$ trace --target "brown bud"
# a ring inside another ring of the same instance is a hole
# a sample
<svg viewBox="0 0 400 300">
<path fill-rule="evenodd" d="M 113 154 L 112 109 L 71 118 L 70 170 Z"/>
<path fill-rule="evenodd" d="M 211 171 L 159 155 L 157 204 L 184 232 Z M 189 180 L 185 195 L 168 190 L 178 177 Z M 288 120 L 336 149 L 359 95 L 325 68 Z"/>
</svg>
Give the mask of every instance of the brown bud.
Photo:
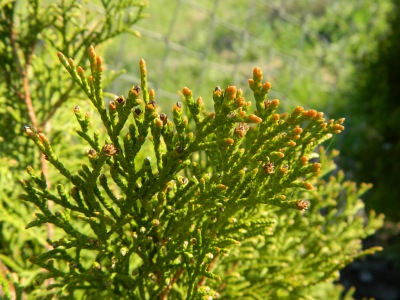
<svg viewBox="0 0 400 300">
<path fill-rule="evenodd" d="M 154 110 L 156 106 L 156 101 L 154 100 L 150 100 L 147 106 L 146 107 L 151 110 Z"/>
<path fill-rule="evenodd" d="M 164 124 L 166 124 L 167 120 L 168 119 L 166 114 L 162 113 L 161 113 L 159 117 L 163 123 Z"/>
<path fill-rule="evenodd" d="M 115 98 L 114 101 L 115 101 L 122 105 L 125 103 L 125 100 L 123 96 L 119 96 Z"/>
<path fill-rule="evenodd" d="M 222 92 L 222 89 L 218 86 L 216 86 L 214 90 L 214 92 Z"/>
<path fill-rule="evenodd" d="M 134 111 L 137 116 L 140 116 L 142 112 L 141 109 L 137 108 L 134 110 Z"/>
<path fill-rule="evenodd" d="M 273 174 L 274 172 L 274 164 L 273 162 L 269 162 L 265 164 L 264 165 L 263 167 L 265 171 L 267 174 Z"/>
<path fill-rule="evenodd" d="M 139 95 L 141 91 L 140 87 L 136 85 L 136 86 L 133 87 L 132 90 L 137 97 Z"/>
<path fill-rule="evenodd" d="M 245 123 L 240 123 L 235 129 L 234 133 L 238 135 L 242 138 L 244 137 L 244 136 L 247 132 L 249 128 L 249 126 Z"/>
<path fill-rule="evenodd" d="M 97 152 L 93 149 L 89 149 L 87 153 L 90 158 L 95 158 L 97 156 Z"/>
<path fill-rule="evenodd" d="M 309 204 L 308 202 L 303 200 L 300 200 L 296 202 L 296 206 L 298 210 L 302 211 L 308 209 Z"/>
<path fill-rule="evenodd" d="M 110 157 L 117 153 L 119 151 L 115 148 L 114 144 L 110 143 L 112 144 L 106 144 L 104 145 L 102 150 L 105 155 Z"/>
</svg>

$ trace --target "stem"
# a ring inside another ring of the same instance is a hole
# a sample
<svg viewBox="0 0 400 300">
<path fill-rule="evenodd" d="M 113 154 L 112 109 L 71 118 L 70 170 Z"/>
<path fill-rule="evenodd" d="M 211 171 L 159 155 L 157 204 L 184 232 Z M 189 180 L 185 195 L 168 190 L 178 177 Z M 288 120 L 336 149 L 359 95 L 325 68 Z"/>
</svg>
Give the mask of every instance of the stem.
<svg viewBox="0 0 400 300">
<path fill-rule="evenodd" d="M 25 104 L 30 124 L 37 131 L 41 131 L 38 127 L 37 117 L 35 111 L 33 107 L 33 103 L 29 87 L 29 80 L 27 71 L 30 66 L 32 60 L 32 56 L 35 48 L 35 42 L 33 42 L 29 50 L 29 55 L 26 56 L 26 61 L 23 67 L 18 55 L 18 47 L 16 42 L 17 38 L 17 34 L 14 28 L 14 22 L 12 22 L 11 27 L 11 43 L 12 49 L 14 56 L 15 62 L 22 81 L 23 92 L 24 93 L 20 94 Z M 47 184 L 49 189 L 51 185 L 49 179 L 48 162 L 43 155 L 40 155 L 40 161 L 41 169 L 46 179 Z M 48 222 L 47 227 L 48 238 L 51 240 L 54 235 L 54 225 Z M 44 125 L 46 125 L 46 132 L 48 131 L 50 124 L 48 123 Z M 45 246 L 48 250 L 52 249 L 50 245 Z M 51 210 L 52 206 L 51 202 L 47 208 Z"/>
<path fill-rule="evenodd" d="M 159 297 L 160 300 L 167 300 L 168 294 L 174 284 L 178 279 L 185 269 L 181 268 L 176 273 L 170 283 L 162 292 Z"/>
</svg>

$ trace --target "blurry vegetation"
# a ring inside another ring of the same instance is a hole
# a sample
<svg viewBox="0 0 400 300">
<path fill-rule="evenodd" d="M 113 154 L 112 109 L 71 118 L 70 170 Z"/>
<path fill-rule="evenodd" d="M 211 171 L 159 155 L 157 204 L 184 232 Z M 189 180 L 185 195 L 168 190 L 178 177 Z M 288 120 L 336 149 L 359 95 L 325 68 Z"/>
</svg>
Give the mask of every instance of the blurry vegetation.
<svg viewBox="0 0 400 300">
<path fill-rule="evenodd" d="M 59 66 L 57 51 L 61 51 L 67 55 L 76 58 L 75 62 L 84 67 L 88 65 L 84 59 L 88 47 L 92 44 L 99 45 L 124 32 L 128 32 L 132 35 L 138 35 L 137 31 L 130 29 L 132 25 L 145 16 L 143 12 L 145 4 L 130 0 L 121 2 L 105 0 L 99 2 L 94 11 L 90 3 L 78 0 L 60 1 L 21 0 L 17 1 L 1 0 L 0 5 L 0 271 L 0 280 L 10 276 L 10 271 L 18 273 L 19 278 L 13 277 L 14 287 L 9 288 L 11 292 L 19 289 L 18 284 L 32 287 L 33 277 L 42 271 L 30 263 L 29 258 L 48 248 L 47 238 L 51 238 L 54 233 L 52 226 L 37 228 L 29 231 L 25 230 L 26 220 L 32 217 L 34 210 L 33 205 L 19 201 L 17 196 L 23 192 L 19 182 L 28 166 L 41 169 L 46 177 L 51 179 L 48 183 L 49 187 L 63 180 L 59 173 L 48 167 L 48 163 L 40 153 L 29 144 L 29 140 L 24 134 L 24 125 L 29 125 L 34 129 L 48 134 L 55 146 L 55 151 L 69 158 L 66 162 L 70 170 L 76 170 L 79 165 L 75 159 L 86 151 L 75 146 L 79 138 L 73 135 L 75 125 L 64 111 L 71 111 L 74 104 L 82 99 L 83 95 L 70 78 Z M 90 112 L 92 109 L 89 103 L 83 101 L 82 106 Z M 108 72 L 108 80 L 115 78 L 116 74 Z"/>
<path fill-rule="evenodd" d="M 375 50 L 379 41 L 369 37 L 382 35 L 387 26 L 386 13 L 391 10 L 391 0 L 375 1 L 370 0 L 350 1 L 345 0 L 331 1 L 322 0 L 308 1 L 264 1 L 254 0 L 244 1 L 230 0 L 174 1 L 152 0 L 147 11 L 153 16 L 134 27 L 142 33 L 142 39 L 139 45 L 127 37 L 121 36 L 116 44 L 107 47 L 105 58 L 114 69 L 121 67 L 126 69 L 134 78 L 127 76 L 115 82 L 111 89 L 128 88 L 131 81 L 139 76 L 132 62 L 142 58 L 147 59 L 151 69 L 156 70 L 149 79 L 165 104 L 171 104 L 180 98 L 175 88 L 182 86 L 189 80 L 196 83 L 192 91 L 207 96 L 210 87 L 217 80 L 221 86 L 227 86 L 233 82 L 243 84 L 247 81 L 247 69 L 257 65 L 267 71 L 269 81 L 274 81 L 274 89 L 270 96 L 283 100 L 283 105 L 290 109 L 299 104 L 323 110 L 330 115 L 335 105 L 349 103 L 343 92 L 352 85 L 352 77 L 357 74 L 358 65 L 353 63 L 371 55 Z M 212 103 L 211 99 L 205 99 L 205 107 L 211 107 Z"/>
<path fill-rule="evenodd" d="M 343 172 L 331 173 L 337 168 L 331 158 L 339 153 L 333 151 L 328 155 L 324 147 L 314 148 L 343 130 L 343 119 L 326 121 L 322 113 L 297 106 L 292 113 L 277 114 L 279 100 L 266 99 L 272 83 L 263 81 L 261 69 L 256 67 L 248 83 L 254 97 L 256 112 L 252 113 L 252 104 L 243 97 L 243 91 L 234 86 L 223 89 L 217 86 L 212 93 L 214 108 L 211 112 L 204 109 L 202 98 L 196 98 L 187 86 L 182 89 L 183 99 L 172 106 L 172 119 L 157 111 L 157 94 L 146 85 L 148 72 L 144 60 L 140 61 L 140 85 L 133 85 L 126 96 L 118 96 L 105 107 L 102 85 L 103 60 L 89 47 L 90 74 L 58 52 L 61 62 L 96 109 L 94 116 L 102 120 L 102 129 L 91 127 L 91 116 L 75 105 L 74 112 L 81 129 L 76 131 L 91 149 L 79 158 L 82 167 L 74 174 L 67 169 L 44 134 L 26 126 L 25 132 L 41 151 L 48 162 L 65 177 L 65 183 L 51 189 L 45 176 L 37 174 L 30 166 L 27 170 L 32 179 L 20 181 L 25 191 L 19 199 L 35 204 L 38 211 L 25 228 L 43 228 L 43 224 L 54 225 L 54 237 L 48 239 L 49 249 L 31 257 L 29 261 L 45 270 L 33 277 L 36 287 L 28 296 L 33 299 L 54 295 L 67 299 L 178 299 L 195 300 L 221 298 L 226 299 L 288 299 L 339 298 L 342 289 L 334 284 L 341 269 L 355 259 L 379 251 L 381 246 L 362 250 L 361 239 L 375 232 L 382 224 L 383 215 L 365 214 L 360 196 L 369 188 L 369 184 L 357 185 L 345 180 Z M 135 161 L 142 154 L 155 153 L 155 165 L 148 156 L 140 162 Z M 152 148 L 144 147 L 146 139 L 152 142 Z M 7 299 L 9 290 L 3 283 Z"/>
<path fill-rule="evenodd" d="M 371 39 L 375 40 L 379 45 L 376 53 L 356 62 L 362 67 L 357 74 L 357 80 L 350 91 L 346 105 L 342 104 L 335 107 L 337 113 L 344 113 L 347 117 L 348 130 L 344 136 L 342 149 L 345 166 L 349 171 L 354 172 L 353 176 L 355 180 L 374 183 L 374 188 L 367 194 L 366 201 L 367 207 L 383 213 L 390 219 L 394 221 L 400 221 L 400 114 L 400 62 L 399 58 L 400 48 L 400 1 L 395 0 L 393 9 L 389 15 L 390 19 L 390 29 L 382 36 L 371 35 Z"/>
</svg>

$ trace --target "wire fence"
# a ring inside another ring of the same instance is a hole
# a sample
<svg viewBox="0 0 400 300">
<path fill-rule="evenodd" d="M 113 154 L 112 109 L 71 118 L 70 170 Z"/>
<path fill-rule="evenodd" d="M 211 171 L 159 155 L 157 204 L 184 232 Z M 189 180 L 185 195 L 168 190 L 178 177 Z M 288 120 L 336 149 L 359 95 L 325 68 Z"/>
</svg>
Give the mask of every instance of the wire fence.
<svg viewBox="0 0 400 300">
<path fill-rule="evenodd" d="M 278 98 L 291 107 L 295 105 L 311 106 L 328 111 L 335 101 L 342 96 L 341 92 L 351 80 L 356 80 L 353 76 L 357 67 L 356 63 L 374 51 L 377 42 L 368 38 L 372 35 L 378 35 L 385 30 L 386 14 L 390 7 L 390 1 L 355 0 L 351 1 L 339 0 L 335 1 L 323 0 L 263 0 L 203 0 L 199 1 L 185 0 L 168 1 L 164 0 L 152 0 L 148 9 L 151 17 L 133 28 L 143 34 L 140 42 L 125 34 L 120 40 L 119 45 L 115 43 L 106 50 L 111 69 L 127 68 L 128 72 L 111 87 L 111 91 L 119 91 L 125 84 L 129 86 L 138 81 L 137 61 L 143 56 L 147 61 L 150 81 L 158 96 L 165 102 L 179 100 L 178 89 L 187 86 L 193 90 L 195 96 L 211 97 L 211 92 L 216 85 L 223 87 L 232 84 L 242 87 L 247 87 L 247 79 L 251 77 L 253 67 L 257 65 L 261 67 L 265 75 L 265 79 L 272 82 L 271 98 Z"/>
</svg>

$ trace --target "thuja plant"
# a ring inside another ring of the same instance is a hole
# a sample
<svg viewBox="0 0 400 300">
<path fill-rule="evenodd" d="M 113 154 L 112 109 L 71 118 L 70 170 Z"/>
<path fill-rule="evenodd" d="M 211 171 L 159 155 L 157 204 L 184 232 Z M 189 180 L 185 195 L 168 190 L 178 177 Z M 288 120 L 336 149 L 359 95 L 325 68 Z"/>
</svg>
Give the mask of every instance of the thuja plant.
<svg viewBox="0 0 400 300">
<path fill-rule="evenodd" d="M 18 183 L 21 172 L 28 164 L 36 169 L 40 168 L 48 179 L 47 183 L 49 188 L 64 179 L 51 167 L 35 147 L 31 147 L 29 139 L 23 134 L 23 124 L 29 124 L 34 129 L 49 135 L 55 145 L 68 142 L 70 147 L 54 148 L 74 162 L 77 153 L 73 137 L 69 133 L 68 121 L 62 111 L 72 99 L 84 99 L 85 96 L 59 65 L 59 59 L 54 55 L 58 50 L 75 59 L 76 63 L 86 68 L 90 68 L 85 55 L 90 44 L 100 45 L 123 33 L 140 34 L 131 27 L 145 17 L 146 1 L 127 0 L 121 1 L 106 0 L 96 1 L 66 0 L 44 1 L 40 0 L 18 1 L 0 0 L 0 7 L 0 230 L 0 298 L 4 296 L 1 283 L 9 284 L 8 293 L 15 294 L 14 288 L 20 280 L 27 286 L 31 286 L 32 278 L 40 271 L 38 267 L 29 263 L 29 256 L 42 253 L 46 246 L 46 237 L 52 237 L 54 229 L 52 223 L 45 227 L 39 227 L 26 231 L 23 226 L 34 208 L 30 203 L 21 203 L 15 200 L 22 191 Z M 11 273 L 18 274 L 18 279 L 10 281 L 6 275 Z M 112 80 L 118 73 L 111 76 L 112 72 L 107 72 L 107 79 Z M 57 124 L 65 124 L 62 128 Z M 29 289 L 25 289 L 25 293 L 29 293 Z"/>
<path fill-rule="evenodd" d="M 103 126 L 92 129 L 91 115 L 76 105 L 71 111 L 80 127 L 77 132 L 88 149 L 86 155 L 80 158 L 81 168 L 75 173 L 69 170 L 62 158 L 58 157 L 46 135 L 26 125 L 25 132 L 40 150 L 45 158 L 65 179 L 65 183 L 49 189 L 45 177 L 27 167 L 31 179 L 20 181 L 26 192 L 21 198 L 36 205 L 39 210 L 26 229 L 50 223 L 56 228 L 55 238 L 47 242 L 53 248 L 29 260 L 45 270 L 34 279 L 37 287 L 31 296 L 55 295 L 59 298 L 158 299 L 319 299 L 339 297 L 341 291 L 332 284 L 338 277 L 338 271 L 355 258 L 374 252 L 379 248 L 362 250 L 360 239 L 372 233 L 381 225 L 382 217 L 364 215 L 360 196 L 369 186 L 358 188 L 352 183 L 344 181 L 343 174 L 326 177 L 336 166 L 323 148 L 316 151 L 317 146 L 343 130 L 343 119 L 326 121 L 321 112 L 296 107 L 292 113 L 277 114 L 279 101 L 267 99 L 271 84 L 263 81 L 261 69 L 256 67 L 248 84 L 254 95 L 255 111 L 251 109 L 252 103 L 244 99 L 242 90 L 232 85 L 223 89 L 217 86 L 206 101 L 214 101 L 214 111 L 205 111 L 202 97 L 196 99 L 188 87 L 182 89 L 182 101 L 174 104 L 171 111 L 161 112 L 162 102 L 148 86 L 145 61 L 140 61 L 141 82 L 129 89 L 127 96 L 117 96 L 105 105 L 102 86 L 103 61 L 91 46 L 89 52 L 90 70 L 85 70 L 59 52 L 58 57 L 65 68 L 96 109 Z"/>
</svg>

